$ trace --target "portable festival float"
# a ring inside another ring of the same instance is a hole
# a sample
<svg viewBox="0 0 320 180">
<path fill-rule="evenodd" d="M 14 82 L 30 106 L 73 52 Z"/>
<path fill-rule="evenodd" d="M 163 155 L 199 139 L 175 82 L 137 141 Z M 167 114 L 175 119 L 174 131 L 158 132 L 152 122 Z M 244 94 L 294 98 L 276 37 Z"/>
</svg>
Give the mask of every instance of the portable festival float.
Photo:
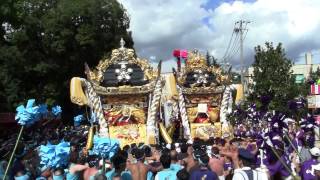
<svg viewBox="0 0 320 180">
<path fill-rule="evenodd" d="M 227 114 L 231 113 L 233 101 L 232 92 L 235 88 L 231 83 L 230 74 L 230 69 L 223 70 L 220 66 L 213 65 L 209 58 L 202 55 L 196 50 L 187 52 L 186 50 L 175 50 L 173 54 L 177 59 L 177 71 L 174 70 L 177 87 L 177 97 L 181 122 L 184 128 L 184 137 L 190 140 L 194 138 L 208 139 L 211 137 L 221 137 L 222 135 L 231 134 L 227 120 Z"/>
<path fill-rule="evenodd" d="M 177 72 L 161 75 L 161 61 L 157 69 L 152 68 L 147 60 L 135 57 L 135 53 L 133 49 L 124 48 L 124 42 L 122 38 L 120 43 L 121 47 L 112 51 L 111 57 L 100 61 L 96 68 L 92 71 L 87 65 L 85 71 L 87 78 L 82 78 L 76 77 L 72 78 L 70 86 L 70 93 L 71 101 L 76 104 L 81 106 L 85 105 L 91 107 L 92 115 L 97 120 L 99 127 L 95 137 L 110 138 L 119 140 L 121 146 L 134 143 L 158 144 L 163 140 L 167 143 L 171 143 L 173 135 L 178 133 L 180 138 L 183 137 L 189 141 L 196 137 L 207 139 L 213 136 L 221 136 L 223 129 L 221 123 L 226 123 L 226 113 L 231 110 L 232 100 L 231 89 L 228 85 L 230 81 L 228 74 L 223 75 L 221 68 L 208 64 L 205 57 L 195 51 L 187 53 L 187 57 L 182 57 L 185 61 L 185 67 L 178 66 Z M 88 139 L 88 149 L 92 148 L 93 130 L 92 125 Z"/>
</svg>

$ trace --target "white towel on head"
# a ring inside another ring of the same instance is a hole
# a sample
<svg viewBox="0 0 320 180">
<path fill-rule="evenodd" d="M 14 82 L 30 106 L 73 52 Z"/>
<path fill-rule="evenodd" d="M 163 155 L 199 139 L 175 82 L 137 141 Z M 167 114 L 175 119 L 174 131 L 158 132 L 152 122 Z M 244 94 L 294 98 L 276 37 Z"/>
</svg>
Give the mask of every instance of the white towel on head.
<svg viewBox="0 0 320 180">
<path fill-rule="evenodd" d="M 166 144 L 166 148 L 169 149 L 171 149 L 171 144 Z"/>
</svg>

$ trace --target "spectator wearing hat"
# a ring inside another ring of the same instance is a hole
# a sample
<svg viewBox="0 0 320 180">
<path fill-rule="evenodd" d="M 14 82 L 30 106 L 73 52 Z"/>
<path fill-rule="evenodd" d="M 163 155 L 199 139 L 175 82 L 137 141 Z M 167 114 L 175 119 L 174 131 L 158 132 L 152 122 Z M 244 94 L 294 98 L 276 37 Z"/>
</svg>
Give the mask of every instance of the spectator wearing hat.
<svg viewBox="0 0 320 180">
<path fill-rule="evenodd" d="M 317 165 L 319 163 L 318 158 L 320 155 L 320 149 L 316 147 L 312 147 L 314 148 L 310 149 L 311 157 L 312 157 L 311 159 L 304 162 L 301 167 L 300 173 L 301 177 L 305 180 L 311 180 L 316 179 L 316 177 L 312 172 L 312 167 L 313 165 Z"/>
<path fill-rule="evenodd" d="M 316 164 L 318 165 L 312 165 L 312 174 L 317 178 L 315 179 L 320 179 L 320 163 Z"/>
<path fill-rule="evenodd" d="M 194 156 L 197 160 L 198 159 L 199 164 L 199 168 L 196 170 L 192 172 L 190 179 L 193 180 L 205 179 L 210 180 L 217 180 L 219 179 L 216 173 L 210 170 L 208 166 L 209 160 L 210 160 L 209 157 L 205 151 L 201 150 L 198 150 L 194 152 Z"/>
<path fill-rule="evenodd" d="M 268 179 L 268 175 L 266 173 L 252 169 L 251 167 L 254 162 L 254 156 L 248 150 L 241 148 L 239 149 L 238 150 L 238 159 L 233 156 L 233 160 L 235 164 L 235 167 L 239 167 L 234 170 L 233 180 L 266 180 Z"/>
</svg>

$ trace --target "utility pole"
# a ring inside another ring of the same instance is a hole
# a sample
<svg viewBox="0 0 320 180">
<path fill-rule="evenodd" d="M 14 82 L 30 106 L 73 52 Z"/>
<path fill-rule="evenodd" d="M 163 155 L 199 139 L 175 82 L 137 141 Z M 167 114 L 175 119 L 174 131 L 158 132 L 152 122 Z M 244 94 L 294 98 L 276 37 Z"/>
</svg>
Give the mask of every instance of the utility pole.
<svg viewBox="0 0 320 180">
<path fill-rule="evenodd" d="M 236 33 L 240 33 L 240 55 L 241 71 L 241 82 L 243 89 L 243 98 L 247 88 L 245 87 L 244 76 L 244 66 L 243 49 L 243 44 L 244 38 L 243 36 L 244 32 L 248 30 L 249 29 L 246 29 L 247 24 L 251 22 L 250 21 L 240 20 L 236 22 L 236 25 L 240 25 L 237 27 L 236 26 L 234 30 Z"/>
</svg>

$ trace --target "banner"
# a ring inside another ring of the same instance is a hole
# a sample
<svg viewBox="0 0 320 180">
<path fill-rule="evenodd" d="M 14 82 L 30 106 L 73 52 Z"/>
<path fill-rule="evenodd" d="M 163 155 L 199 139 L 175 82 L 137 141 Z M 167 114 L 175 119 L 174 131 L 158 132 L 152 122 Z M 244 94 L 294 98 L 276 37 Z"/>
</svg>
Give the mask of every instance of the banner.
<svg viewBox="0 0 320 180">
<path fill-rule="evenodd" d="M 308 108 L 320 108 L 320 95 L 310 95 L 312 96 L 307 96 L 308 106 Z"/>
<path fill-rule="evenodd" d="M 320 94 L 320 85 L 314 84 L 312 84 L 310 90 L 311 88 L 311 94 L 314 95 Z"/>
</svg>

